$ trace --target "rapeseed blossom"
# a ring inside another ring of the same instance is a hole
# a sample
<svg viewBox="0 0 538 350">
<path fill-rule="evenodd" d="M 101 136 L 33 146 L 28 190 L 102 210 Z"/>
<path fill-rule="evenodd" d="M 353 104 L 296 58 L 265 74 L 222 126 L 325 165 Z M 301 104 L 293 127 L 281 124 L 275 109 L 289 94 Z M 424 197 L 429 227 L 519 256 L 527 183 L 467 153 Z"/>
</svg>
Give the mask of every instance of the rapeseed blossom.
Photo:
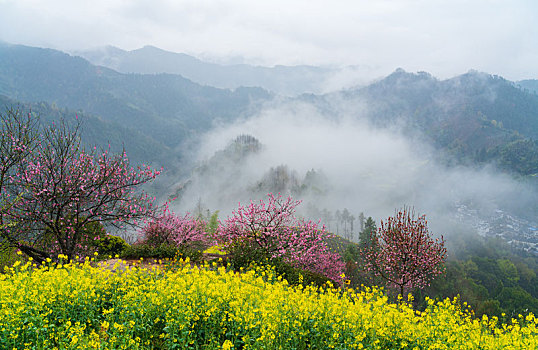
<svg viewBox="0 0 538 350">
<path fill-rule="evenodd" d="M 538 345 L 538 321 L 532 314 L 521 316 L 504 325 L 494 317 L 477 319 L 456 300 L 429 301 L 425 312 L 416 312 L 405 302 L 393 304 L 377 288 L 365 288 L 360 291 L 308 286 L 291 286 L 268 267 L 237 273 L 215 265 L 195 266 L 184 263 L 174 270 L 133 268 L 114 272 L 87 261 L 81 264 L 67 264 L 55 267 L 36 267 L 30 263 L 16 266 L 0 277 L 0 349 L 298 349 L 536 349 Z"/>
</svg>

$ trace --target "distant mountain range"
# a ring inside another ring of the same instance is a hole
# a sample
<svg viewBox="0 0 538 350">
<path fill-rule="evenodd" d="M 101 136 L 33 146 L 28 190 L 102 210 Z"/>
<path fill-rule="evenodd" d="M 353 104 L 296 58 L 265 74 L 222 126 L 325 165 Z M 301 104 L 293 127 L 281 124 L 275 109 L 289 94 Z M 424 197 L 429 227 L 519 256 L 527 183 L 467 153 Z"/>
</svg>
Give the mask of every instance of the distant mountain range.
<svg viewBox="0 0 538 350">
<path fill-rule="evenodd" d="M 272 98 L 271 94 L 260 88 L 239 88 L 233 91 L 200 85 L 178 75 L 164 74 L 153 75 L 131 74 L 123 74 L 101 66 L 95 66 L 80 57 L 74 57 L 60 51 L 16 45 L 0 44 L 0 94 L 13 100 L 24 102 L 45 102 L 51 105 L 51 109 L 68 109 L 89 115 L 93 115 L 104 121 L 109 128 L 116 128 L 120 126 L 123 130 L 111 133 L 125 135 L 125 130 L 131 130 L 131 137 L 127 137 L 123 140 L 127 149 L 145 149 L 148 141 L 161 150 L 170 153 L 187 139 L 210 128 L 217 120 L 228 121 L 248 114 L 260 104 Z M 165 155 L 156 153 L 155 158 L 167 159 Z M 141 159 L 142 153 L 134 158 Z M 139 138 L 140 132 L 145 136 Z"/>
<path fill-rule="evenodd" d="M 205 62 L 187 54 L 170 52 L 151 46 L 146 46 L 137 50 L 127 51 L 114 47 L 109 46 L 103 48 L 85 51 L 80 51 L 73 53 L 86 59 L 94 64 L 110 68 L 123 73 L 154 74 L 166 73 L 171 74 L 178 74 L 199 84 L 217 87 L 234 89 L 240 87 L 260 87 L 273 92 L 285 95 L 295 95 L 305 92 L 318 93 L 322 92 L 324 87 L 329 79 L 341 70 L 309 66 L 286 66 L 264 67 L 244 64 L 224 65 Z"/>
<path fill-rule="evenodd" d="M 517 82 L 518 85 L 530 92 L 532 92 L 536 94 L 538 94 L 538 79 L 528 79 L 526 80 L 522 80 Z"/>
<path fill-rule="evenodd" d="M 270 77 L 277 84 L 286 85 L 288 81 L 297 81 L 303 86 L 300 76 L 307 77 L 311 73 L 320 78 L 329 71 L 314 67 L 284 67 L 266 68 L 243 65 L 223 66 L 205 63 L 187 55 L 171 53 L 151 47 L 128 52 L 110 48 L 102 54 L 86 52 L 86 57 L 125 71 L 144 71 L 151 74 L 122 73 L 55 50 L 0 43 L 0 94 L 14 101 L 47 103 L 42 113 L 54 113 L 59 109 L 69 109 L 95 118 L 108 131 L 93 135 L 96 142 L 101 142 L 105 134 L 120 139 L 128 150 L 136 150 L 134 158 L 148 162 L 146 150 L 155 150 L 153 158 L 174 163 L 184 155 L 180 148 L 186 140 L 210 129 L 217 121 L 226 122 L 255 115 L 267 102 L 274 100 L 275 95 L 259 87 L 238 87 L 233 90 L 201 85 L 177 74 L 154 74 L 159 70 L 179 69 L 187 74 L 197 74 L 201 77 L 219 76 L 225 82 L 231 76 L 239 77 L 233 84 L 241 84 L 240 73 L 256 77 L 252 82 L 263 80 L 262 76 Z M 451 79 L 439 80 L 427 73 L 409 73 L 399 69 L 390 75 L 369 85 L 327 94 L 303 94 L 295 98 L 286 98 L 287 102 L 299 101 L 311 103 L 329 115 L 335 115 L 342 112 L 342 105 L 348 106 L 367 105 L 356 116 L 369 118 L 373 124 L 382 127 L 401 126 L 407 134 L 427 141 L 447 155 L 447 160 L 469 164 L 494 163 L 509 172 L 525 176 L 538 173 L 538 96 L 535 90 L 536 81 L 529 80 L 515 83 L 493 75 L 472 71 Z"/>
</svg>

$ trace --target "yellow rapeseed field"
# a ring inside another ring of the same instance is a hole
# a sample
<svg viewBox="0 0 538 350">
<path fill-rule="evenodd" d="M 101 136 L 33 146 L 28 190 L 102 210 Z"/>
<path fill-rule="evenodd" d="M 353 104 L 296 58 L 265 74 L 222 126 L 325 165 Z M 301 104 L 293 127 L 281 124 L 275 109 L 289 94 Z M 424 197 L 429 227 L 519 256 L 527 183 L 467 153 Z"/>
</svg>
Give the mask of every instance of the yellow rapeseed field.
<svg viewBox="0 0 538 350">
<path fill-rule="evenodd" d="M 335 288 L 293 287 L 280 279 L 269 268 L 237 273 L 212 265 L 197 267 L 184 262 L 174 269 L 153 269 L 133 268 L 122 271 L 111 271 L 87 260 L 84 264 L 67 264 L 54 267 L 17 264 L 0 277 L 0 349 L 310 349 L 538 349 L 538 320 L 531 314 L 514 319 L 508 324 L 499 324 L 496 318 L 473 319 L 469 311 L 461 309 L 457 300 L 431 301 L 425 312 L 415 312 L 407 303 L 393 304 L 377 289 L 366 289 L 360 292 Z"/>
</svg>

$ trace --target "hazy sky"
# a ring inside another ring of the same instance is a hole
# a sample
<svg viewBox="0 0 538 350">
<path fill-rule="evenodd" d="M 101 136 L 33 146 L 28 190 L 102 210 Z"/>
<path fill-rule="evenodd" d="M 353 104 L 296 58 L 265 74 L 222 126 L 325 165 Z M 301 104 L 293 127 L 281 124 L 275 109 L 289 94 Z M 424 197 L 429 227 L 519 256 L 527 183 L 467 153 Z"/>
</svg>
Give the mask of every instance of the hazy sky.
<svg viewBox="0 0 538 350">
<path fill-rule="evenodd" d="M 220 61 L 234 62 L 244 58 L 246 62 L 266 65 L 283 64 L 302 64 L 357 65 L 382 75 L 401 67 L 409 71 L 425 70 L 441 78 L 450 77 L 473 69 L 501 75 L 508 79 L 538 78 L 538 0 L 471 0 L 402 0 L 398 1 L 376 0 L 323 1 L 319 0 L 223 1 L 213 0 L 0 0 L 0 39 L 8 42 L 70 50 L 83 49 L 110 44 L 125 49 L 134 49 L 147 45 L 153 45 L 170 51 L 183 52 Z"/>
</svg>

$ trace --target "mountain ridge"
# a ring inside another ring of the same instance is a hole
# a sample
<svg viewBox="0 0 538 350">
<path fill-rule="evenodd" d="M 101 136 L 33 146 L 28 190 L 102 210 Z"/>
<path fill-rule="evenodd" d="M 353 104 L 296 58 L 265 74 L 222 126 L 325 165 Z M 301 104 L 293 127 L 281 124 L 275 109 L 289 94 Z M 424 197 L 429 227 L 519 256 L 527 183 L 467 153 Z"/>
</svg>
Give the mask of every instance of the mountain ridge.
<svg viewBox="0 0 538 350">
<path fill-rule="evenodd" d="M 472 71 L 450 79 L 440 80 L 425 72 L 409 73 L 399 68 L 389 76 L 365 87 L 346 90 L 338 94 L 345 103 L 362 103 L 368 106 L 366 113 L 368 118 L 376 125 L 385 127 L 395 124 L 401 124 L 408 135 L 421 138 L 465 162 L 479 162 L 495 161 L 505 170 L 526 175 L 538 174 L 538 96 L 525 91 L 515 83 L 498 76 L 480 72 Z M 514 163 L 508 161 L 511 156 L 522 158 L 519 168 L 513 169 Z M 321 103 L 330 105 L 334 95 L 321 96 Z"/>
<path fill-rule="evenodd" d="M 251 108 L 271 98 L 269 93 L 259 88 L 241 88 L 234 91 L 199 85 L 183 77 L 169 74 L 148 75 L 132 74 L 123 74 L 107 68 L 93 65 L 82 58 L 72 56 L 56 50 L 29 47 L 18 45 L 0 45 L 0 94 L 21 102 L 34 102 L 45 101 L 52 105 L 98 116 L 108 121 L 128 126 L 143 132 L 154 141 L 174 150 L 189 138 L 210 128 L 216 120 L 233 120 L 243 115 L 251 113 Z"/>
<path fill-rule="evenodd" d="M 304 94 L 296 98 L 284 98 L 290 102 L 301 101 L 311 103 L 333 115 L 340 113 L 339 103 L 350 105 L 361 103 L 367 105 L 366 117 L 377 127 L 388 127 L 400 123 L 407 135 L 421 138 L 460 161 L 469 164 L 495 162 L 506 171 L 527 176 L 538 173 L 538 96 L 515 83 L 495 75 L 473 71 L 449 79 L 441 80 L 426 72 L 410 73 L 398 68 L 392 74 L 371 84 L 322 95 Z M 226 123 L 258 113 L 264 104 L 274 100 L 275 96 L 263 89 L 243 87 L 232 90 L 199 85 L 182 76 L 170 74 L 124 74 L 102 66 L 96 66 L 85 60 L 53 49 L 34 48 L 20 45 L 2 44 L 0 48 L 0 93 L 16 100 L 25 102 L 42 101 L 76 111 L 83 111 L 144 132 L 149 137 L 171 149 L 176 149 L 187 139 L 207 131 L 219 120 Z"/>
<path fill-rule="evenodd" d="M 200 84 L 224 88 L 235 89 L 241 86 L 250 87 L 257 86 L 278 93 L 286 95 L 296 95 L 305 91 L 320 93 L 322 85 L 338 70 L 305 65 L 293 66 L 278 65 L 273 67 L 256 66 L 245 64 L 235 64 L 225 65 L 206 62 L 188 54 L 172 52 L 148 45 L 141 48 L 129 51 L 110 46 L 99 49 L 73 52 L 95 64 L 102 65 L 123 73 L 158 74 L 163 73 L 178 74 Z"/>
</svg>

